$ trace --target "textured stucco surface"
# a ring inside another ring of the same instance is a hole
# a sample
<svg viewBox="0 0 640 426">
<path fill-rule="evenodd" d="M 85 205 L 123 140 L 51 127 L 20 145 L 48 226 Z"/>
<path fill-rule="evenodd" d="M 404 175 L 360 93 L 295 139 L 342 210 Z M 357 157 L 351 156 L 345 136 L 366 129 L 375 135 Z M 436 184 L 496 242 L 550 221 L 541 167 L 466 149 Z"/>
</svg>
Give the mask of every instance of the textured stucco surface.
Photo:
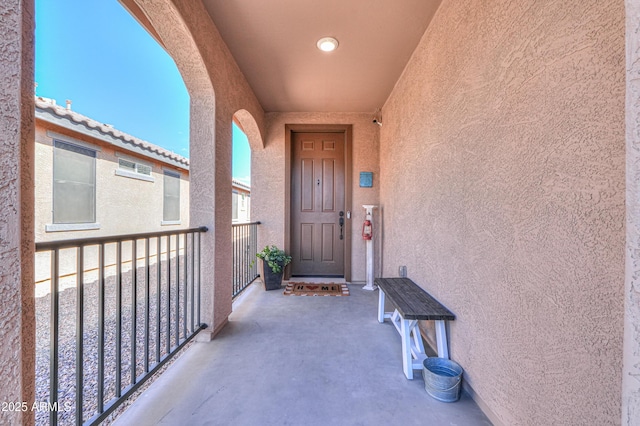
<svg viewBox="0 0 640 426">
<path fill-rule="evenodd" d="M 35 348 L 33 278 L 33 137 L 34 103 L 33 99 L 34 27 L 32 2 L 8 0 L 0 2 L 0 98 L 0 303 L 0 402 L 26 402 L 29 406 L 33 403 L 34 393 Z M 33 412 L 4 412 L 0 413 L 0 423 L 9 425 L 32 424 L 34 420 Z"/>
<path fill-rule="evenodd" d="M 298 124 L 315 125 L 352 125 L 352 199 L 351 240 L 352 244 L 351 265 L 351 280 L 355 282 L 365 282 L 365 246 L 361 236 L 361 228 L 364 217 L 363 204 L 378 204 L 378 196 L 380 185 L 378 164 L 379 140 L 379 126 L 372 123 L 372 115 L 365 113 L 267 113 L 265 148 L 252 151 L 252 220 L 257 220 L 265 225 L 259 228 L 258 247 L 274 244 L 284 248 L 285 226 L 287 214 L 286 206 L 287 158 L 285 147 L 285 126 Z M 359 188 L 359 174 L 362 170 L 374 172 L 374 186 L 370 188 Z"/>
<path fill-rule="evenodd" d="M 384 123 L 380 138 L 381 199 L 384 222 L 384 274 L 395 276 L 399 265 L 408 265 L 408 274 L 457 315 L 450 328 L 451 357 L 465 367 L 465 378 L 497 424 L 615 424 L 620 423 L 622 366 L 625 212 L 624 137 L 624 1 L 467 1 L 444 0 L 383 110 Z"/>
<path fill-rule="evenodd" d="M 209 228 L 202 241 L 203 311 L 203 321 L 209 325 L 209 338 L 224 326 L 231 311 L 232 288 L 229 284 L 232 280 L 231 233 L 231 198 L 228 193 L 231 186 L 231 158 L 232 122 L 235 112 L 242 111 L 243 122 L 248 123 L 247 115 L 255 121 L 252 131 L 258 129 L 261 135 L 264 124 L 264 113 L 259 103 L 201 2 L 190 0 L 122 0 L 123 4 L 135 15 L 141 16 L 139 22 L 153 26 L 153 32 L 172 57 L 181 73 L 191 98 L 190 155 L 190 225 L 195 226 L 205 226 Z M 258 144 L 254 133 L 250 143 L 252 147 Z"/>
<path fill-rule="evenodd" d="M 625 308 L 624 362 L 622 396 L 622 425 L 640 425 L 640 36 L 640 2 L 633 0 L 626 0 L 626 55 L 627 73 L 626 116 L 626 144 L 627 186 L 626 194 L 627 218 L 626 279 L 624 298 Z"/>
</svg>

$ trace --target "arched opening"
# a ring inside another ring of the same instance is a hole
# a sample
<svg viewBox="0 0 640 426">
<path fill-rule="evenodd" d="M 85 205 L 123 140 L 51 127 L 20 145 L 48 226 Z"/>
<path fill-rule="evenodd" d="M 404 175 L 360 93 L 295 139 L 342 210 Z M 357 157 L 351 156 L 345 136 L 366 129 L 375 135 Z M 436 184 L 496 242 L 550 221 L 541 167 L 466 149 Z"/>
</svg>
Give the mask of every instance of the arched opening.
<svg viewBox="0 0 640 426">
<path fill-rule="evenodd" d="M 232 126 L 232 222 L 237 223 L 250 222 L 251 216 L 250 204 L 251 192 L 251 151 L 247 137 L 239 123 L 234 119 Z"/>
<path fill-rule="evenodd" d="M 258 149 L 262 147 L 262 138 L 256 122 L 248 111 L 244 110 L 240 110 L 233 115 L 232 132 L 232 182 L 233 186 L 232 201 L 232 218 L 234 222 L 251 222 L 251 210 L 246 199 L 251 197 L 251 168 L 252 154 L 253 150 Z"/>
<path fill-rule="evenodd" d="M 262 145 L 260 135 L 254 119 L 245 109 L 234 114 L 232 125 L 232 236 L 233 258 L 233 299 L 237 296 L 253 282 L 259 275 L 256 260 L 256 254 L 258 250 L 257 237 L 259 222 L 251 220 L 251 172 L 252 150 Z M 249 135 L 245 129 L 249 129 Z"/>
<path fill-rule="evenodd" d="M 36 0 L 36 79 L 37 83 L 35 157 L 35 228 L 36 244 L 78 238 L 100 238 L 188 228 L 188 204 L 189 94 L 172 58 L 116 0 L 90 5 L 78 0 L 66 0 L 55 5 L 44 0 Z M 144 352 L 132 350 L 133 345 L 146 344 L 146 364 L 157 364 L 172 351 L 151 330 L 161 328 L 148 319 L 146 328 L 124 333 L 120 325 L 127 322 L 141 324 L 164 306 L 178 287 L 177 279 L 151 277 L 149 271 L 164 262 L 184 269 L 185 238 L 181 249 L 176 249 L 177 236 L 123 242 L 112 244 L 89 244 L 81 249 L 39 250 L 35 255 L 36 401 L 55 401 L 66 408 L 58 419 L 89 418 L 98 412 L 86 390 L 98 383 L 104 384 L 104 398 L 99 404 L 122 392 L 122 383 L 132 383 L 146 372 L 141 369 L 122 369 L 122 360 L 141 360 Z M 146 298 L 154 290 L 158 296 L 132 312 L 133 303 L 116 298 L 124 294 L 140 302 L 136 285 L 147 280 Z M 38 424 L 45 422 L 50 413 L 37 410 L 35 417 Z M 156 340 L 161 348 L 155 357 L 149 357 L 149 347 L 154 347 Z M 74 371 L 82 371 L 84 379 L 80 385 L 76 381 Z M 51 356 L 50 347 L 55 347 L 59 357 Z M 76 335 L 85 335 L 81 343 L 76 342 Z M 175 310 L 165 316 L 179 317 Z M 81 294 L 82 303 L 71 296 Z M 140 268 L 144 263 L 148 269 L 145 274 Z M 101 302 L 98 287 L 105 294 Z M 99 333 L 119 339 L 102 338 Z M 58 273 L 52 273 L 52 262 Z"/>
</svg>

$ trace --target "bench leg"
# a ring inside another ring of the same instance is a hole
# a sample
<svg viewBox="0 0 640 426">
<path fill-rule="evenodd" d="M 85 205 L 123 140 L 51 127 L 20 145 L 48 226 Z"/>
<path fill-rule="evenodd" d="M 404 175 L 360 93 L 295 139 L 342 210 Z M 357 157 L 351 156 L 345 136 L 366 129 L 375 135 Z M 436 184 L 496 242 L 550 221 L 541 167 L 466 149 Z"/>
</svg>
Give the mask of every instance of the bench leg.
<svg viewBox="0 0 640 426">
<path fill-rule="evenodd" d="M 413 366 L 411 350 L 411 325 L 409 320 L 401 319 L 401 329 L 402 351 L 402 355 L 403 369 L 405 376 L 409 379 L 413 379 Z"/>
<path fill-rule="evenodd" d="M 444 320 L 435 320 L 436 337 L 438 354 L 438 357 L 443 358 L 449 359 L 448 345 L 446 329 L 446 324 Z"/>
<path fill-rule="evenodd" d="M 384 312 L 385 304 L 385 293 L 381 290 L 383 289 L 379 289 L 378 313 L 378 321 L 379 323 L 383 323 L 385 318 L 385 310 Z"/>
</svg>

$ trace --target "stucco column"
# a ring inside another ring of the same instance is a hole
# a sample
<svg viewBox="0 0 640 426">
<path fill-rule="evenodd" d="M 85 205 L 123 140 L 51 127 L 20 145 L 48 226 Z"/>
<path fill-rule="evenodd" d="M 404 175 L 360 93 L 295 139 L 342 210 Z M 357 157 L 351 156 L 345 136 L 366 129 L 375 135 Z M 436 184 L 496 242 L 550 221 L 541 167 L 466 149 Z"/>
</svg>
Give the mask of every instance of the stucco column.
<svg viewBox="0 0 640 426">
<path fill-rule="evenodd" d="M 0 413 L 3 424 L 25 425 L 34 423 L 34 413 L 30 409 L 34 401 L 35 377 L 34 248 L 34 207 L 33 160 L 35 140 L 33 83 L 34 63 L 34 1 L 5 0 L 0 3 L 0 97 L 0 169 L 1 173 L 0 186 L 0 343 L 0 402 L 25 402 L 28 409 L 24 411 Z"/>
<path fill-rule="evenodd" d="M 201 274 L 202 286 L 201 321 L 209 325 L 208 329 L 200 333 L 198 340 L 203 341 L 210 340 L 224 326 L 231 311 L 232 300 L 231 215 L 231 123 L 225 126 L 221 118 L 214 124 L 211 119 L 211 112 L 215 110 L 213 97 L 192 98 L 191 105 L 190 189 L 190 226 L 205 226 L 209 228 L 208 232 L 202 235 L 201 252 Z"/>
<path fill-rule="evenodd" d="M 213 335 L 217 334 L 226 323 L 232 311 L 233 254 L 232 245 L 232 198 L 231 194 L 232 182 L 232 114 L 222 113 L 219 107 L 216 114 L 215 173 L 215 184 L 214 188 L 215 194 L 215 255 L 214 262 L 215 272 L 214 295 L 214 320 L 212 329 Z"/>
<path fill-rule="evenodd" d="M 624 323 L 622 405 L 622 425 L 635 425 L 640 417 L 640 40 L 638 36 L 640 29 L 640 0 L 626 0 L 626 65 L 627 69 L 626 96 L 626 205 L 627 217 L 626 240 L 625 308 Z"/>
<path fill-rule="evenodd" d="M 190 227 L 205 226 L 210 230 L 202 235 L 201 246 L 201 321 L 209 326 L 208 330 L 200 333 L 198 340 L 210 340 L 226 323 L 231 310 L 232 279 L 231 218 L 231 123 L 233 113 L 222 112 L 229 99 L 214 90 L 213 81 L 219 81 L 224 88 L 230 77 L 226 74 L 216 80 L 210 71 L 228 71 L 227 67 L 216 63 L 208 70 L 207 61 L 217 43 L 223 43 L 212 22 L 208 19 L 201 3 L 197 2 L 169 0 L 120 0 L 125 6 L 152 35 L 158 39 L 175 61 L 183 77 L 191 98 L 190 117 Z M 201 37 L 207 41 L 198 49 L 194 35 Z"/>
</svg>

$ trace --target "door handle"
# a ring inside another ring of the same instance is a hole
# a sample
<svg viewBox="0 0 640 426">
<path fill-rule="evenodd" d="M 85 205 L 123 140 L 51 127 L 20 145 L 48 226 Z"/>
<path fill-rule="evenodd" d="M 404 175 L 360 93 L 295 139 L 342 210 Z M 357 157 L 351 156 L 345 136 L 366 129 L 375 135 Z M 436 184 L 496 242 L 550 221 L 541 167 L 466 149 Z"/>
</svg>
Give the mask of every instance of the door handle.
<svg viewBox="0 0 640 426">
<path fill-rule="evenodd" d="M 344 236 L 343 236 L 344 216 L 343 218 L 344 212 L 342 211 L 340 211 L 339 216 L 340 236 L 339 235 L 340 240 L 343 240 Z"/>
</svg>

